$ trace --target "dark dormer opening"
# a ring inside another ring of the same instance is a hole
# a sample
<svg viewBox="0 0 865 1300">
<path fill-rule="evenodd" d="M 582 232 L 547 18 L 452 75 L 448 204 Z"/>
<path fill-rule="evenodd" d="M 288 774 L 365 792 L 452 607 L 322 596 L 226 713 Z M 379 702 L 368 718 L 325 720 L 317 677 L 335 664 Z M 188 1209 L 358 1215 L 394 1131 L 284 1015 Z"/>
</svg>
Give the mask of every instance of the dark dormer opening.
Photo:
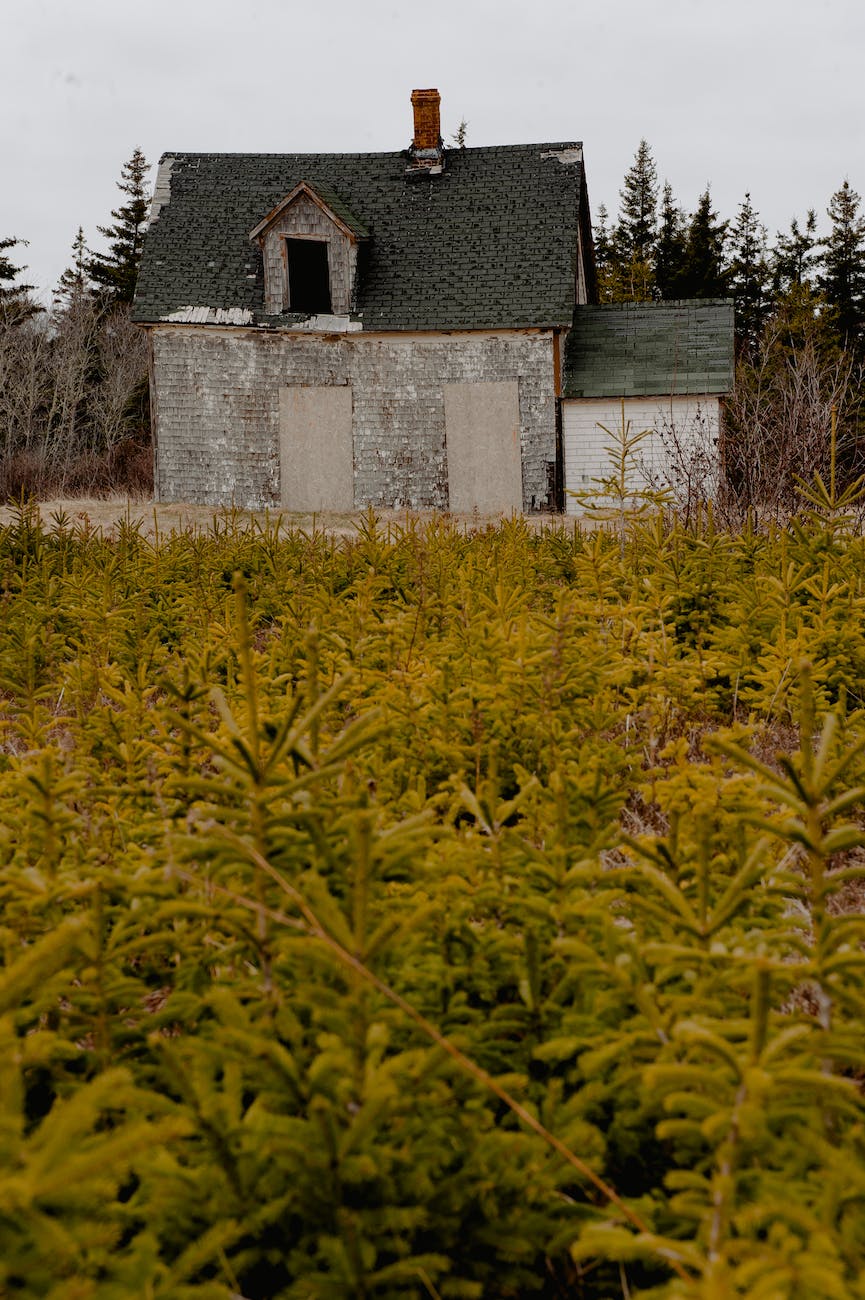
<svg viewBox="0 0 865 1300">
<path fill-rule="evenodd" d="M 316 314 L 332 314 L 327 241 L 301 238 L 285 238 L 288 277 L 288 311 Z"/>
</svg>

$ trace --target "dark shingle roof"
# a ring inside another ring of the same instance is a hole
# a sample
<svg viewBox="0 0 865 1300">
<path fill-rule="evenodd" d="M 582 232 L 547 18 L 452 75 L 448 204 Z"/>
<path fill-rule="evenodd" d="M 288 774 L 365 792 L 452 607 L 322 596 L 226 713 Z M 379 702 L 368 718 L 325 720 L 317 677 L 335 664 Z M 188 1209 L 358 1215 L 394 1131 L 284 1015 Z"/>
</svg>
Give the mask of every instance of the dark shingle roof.
<svg viewBox="0 0 865 1300">
<path fill-rule="evenodd" d="M 733 301 L 709 299 L 652 303 L 611 304 L 576 307 L 565 349 L 563 392 L 565 398 L 727 393 L 733 386 Z"/>
<path fill-rule="evenodd" d="M 135 320 L 156 321 L 190 306 L 253 313 L 253 319 L 274 324 L 274 318 L 262 318 L 263 286 L 260 251 L 249 239 L 249 233 L 301 180 L 310 183 L 335 210 L 346 212 L 371 235 L 359 248 L 358 309 L 365 330 L 429 330 L 569 325 L 573 311 L 579 208 L 586 202 L 580 148 L 573 143 L 449 150 L 442 176 L 406 177 L 407 154 L 234 155 L 200 154 L 167 155 L 163 161 L 153 220 L 146 240 L 135 305 Z M 162 179 L 170 168 L 170 196 Z"/>
</svg>

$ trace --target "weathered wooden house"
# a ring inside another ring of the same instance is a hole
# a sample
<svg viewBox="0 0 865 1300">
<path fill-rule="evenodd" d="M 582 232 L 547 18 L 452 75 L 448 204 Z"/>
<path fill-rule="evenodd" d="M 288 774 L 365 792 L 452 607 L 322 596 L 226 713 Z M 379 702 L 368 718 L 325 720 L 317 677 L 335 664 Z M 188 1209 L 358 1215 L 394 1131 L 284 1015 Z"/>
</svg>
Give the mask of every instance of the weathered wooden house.
<svg viewBox="0 0 865 1300">
<path fill-rule="evenodd" d="M 575 340 L 586 333 L 574 321 L 596 298 L 590 217 L 581 144 L 571 141 L 504 147 L 444 149 L 440 137 L 438 92 L 420 89 L 413 92 L 414 132 L 410 148 L 395 153 L 270 155 L 168 154 L 161 159 L 134 312 L 150 337 L 156 495 L 158 499 L 295 510 L 347 510 L 367 506 L 494 512 L 562 510 L 570 475 L 580 476 L 568 438 L 567 393 L 581 386 L 567 377 Z"/>
</svg>

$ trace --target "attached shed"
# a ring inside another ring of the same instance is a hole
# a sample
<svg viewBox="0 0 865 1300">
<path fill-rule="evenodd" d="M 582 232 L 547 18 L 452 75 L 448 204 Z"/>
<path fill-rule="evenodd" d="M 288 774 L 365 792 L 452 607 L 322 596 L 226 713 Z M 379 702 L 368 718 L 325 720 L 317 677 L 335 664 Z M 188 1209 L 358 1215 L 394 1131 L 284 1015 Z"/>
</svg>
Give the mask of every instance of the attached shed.
<svg viewBox="0 0 865 1300">
<path fill-rule="evenodd" d="M 733 386 L 733 305 L 731 300 L 694 300 L 688 301 L 577 306 L 565 347 L 563 385 L 562 420 L 565 510 L 578 515 L 583 507 L 575 493 L 584 493 L 610 474 L 609 449 L 624 420 L 630 434 L 651 431 L 637 446 L 634 484 L 680 486 L 684 476 L 696 473 L 716 482 L 722 466 L 722 402 Z"/>
</svg>

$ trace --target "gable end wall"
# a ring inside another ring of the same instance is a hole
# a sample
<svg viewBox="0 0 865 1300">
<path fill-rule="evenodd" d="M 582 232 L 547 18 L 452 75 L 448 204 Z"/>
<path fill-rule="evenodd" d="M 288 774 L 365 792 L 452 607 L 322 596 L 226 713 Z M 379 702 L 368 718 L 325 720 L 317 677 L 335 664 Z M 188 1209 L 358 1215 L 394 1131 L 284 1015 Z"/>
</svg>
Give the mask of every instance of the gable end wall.
<svg viewBox="0 0 865 1300">
<path fill-rule="evenodd" d="M 152 328 L 157 499 L 254 508 L 280 506 L 279 393 L 285 386 L 351 386 L 355 507 L 449 509 L 444 390 L 447 384 L 518 382 L 523 510 L 554 509 L 556 424 L 552 332 L 518 331 L 445 335 L 355 335 L 312 337 L 282 332 L 172 326 Z"/>
</svg>

